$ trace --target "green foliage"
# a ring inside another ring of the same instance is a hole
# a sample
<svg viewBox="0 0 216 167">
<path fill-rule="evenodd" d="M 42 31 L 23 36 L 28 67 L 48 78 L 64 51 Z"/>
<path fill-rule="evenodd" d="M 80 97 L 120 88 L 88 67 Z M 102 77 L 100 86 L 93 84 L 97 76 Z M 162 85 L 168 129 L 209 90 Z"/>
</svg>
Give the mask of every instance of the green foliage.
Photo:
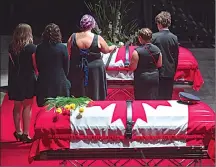
<svg viewBox="0 0 216 167">
<path fill-rule="evenodd" d="M 86 0 L 85 3 L 90 12 L 94 15 L 95 18 L 98 25 L 95 30 L 95 33 L 100 34 L 106 41 L 110 41 L 112 43 L 116 44 L 119 42 L 123 42 L 125 43 L 129 41 L 133 43 L 133 41 L 135 41 L 136 36 L 135 32 L 137 31 L 138 27 L 137 20 L 135 19 L 129 22 L 126 19 L 131 8 L 134 2 L 133 1 L 123 0 Z M 127 22 L 127 24 L 124 23 Z"/>
<path fill-rule="evenodd" d="M 75 104 L 76 108 L 78 107 L 82 107 L 87 105 L 90 101 L 93 101 L 90 98 L 86 97 L 81 97 L 77 98 L 73 97 L 57 97 L 55 98 L 47 98 L 46 101 L 45 105 L 49 108 L 46 108 L 49 110 L 53 108 L 56 108 L 63 107 L 68 104 L 68 105 L 71 104 Z"/>
</svg>

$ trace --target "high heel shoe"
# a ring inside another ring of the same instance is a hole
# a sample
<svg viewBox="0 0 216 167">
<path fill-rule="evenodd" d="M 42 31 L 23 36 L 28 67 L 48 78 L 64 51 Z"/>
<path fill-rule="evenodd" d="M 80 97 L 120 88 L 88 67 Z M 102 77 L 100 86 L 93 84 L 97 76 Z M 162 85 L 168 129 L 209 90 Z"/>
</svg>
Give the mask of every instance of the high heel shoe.
<svg viewBox="0 0 216 167">
<path fill-rule="evenodd" d="M 24 143 L 31 143 L 33 140 L 26 134 L 22 134 L 22 135 L 21 139 L 22 137 L 21 141 Z"/>
<path fill-rule="evenodd" d="M 22 141 L 22 134 L 20 134 L 15 131 L 13 134 L 17 141 Z"/>
</svg>

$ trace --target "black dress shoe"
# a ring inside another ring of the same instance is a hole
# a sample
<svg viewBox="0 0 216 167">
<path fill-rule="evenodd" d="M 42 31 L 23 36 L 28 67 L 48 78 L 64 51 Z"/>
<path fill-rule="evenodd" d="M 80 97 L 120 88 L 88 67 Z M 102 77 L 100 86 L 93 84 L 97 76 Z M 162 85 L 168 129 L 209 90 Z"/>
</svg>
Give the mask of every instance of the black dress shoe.
<svg viewBox="0 0 216 167">
<path fill-rule="evenodd" d="M 32 141 L 32 139 L 26 134 L 22 134 L 22 135 L 21 139 L 22 137 L 21 141 L 24 143 L 31 143 Z"/>
<path fill-rule="evenodd" d="M 20 134 L 15 131 L 13 134 L 17 141 L 22 141 L 22 135 L 24 134 Z"/>
</svg>

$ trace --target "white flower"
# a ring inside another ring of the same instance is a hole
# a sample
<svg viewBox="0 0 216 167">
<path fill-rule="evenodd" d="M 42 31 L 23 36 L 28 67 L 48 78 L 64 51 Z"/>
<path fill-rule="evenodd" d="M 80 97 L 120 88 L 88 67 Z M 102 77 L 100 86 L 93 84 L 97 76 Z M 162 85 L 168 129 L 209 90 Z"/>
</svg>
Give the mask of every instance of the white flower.
<svg viewBox="0 0 216 167">
<path fill-rule="evenodd" d="M 124 43 L 123 42 L 119 42 L 118 46 L 119 45 L 120 46 L 124 46 Z"/>
</svg>

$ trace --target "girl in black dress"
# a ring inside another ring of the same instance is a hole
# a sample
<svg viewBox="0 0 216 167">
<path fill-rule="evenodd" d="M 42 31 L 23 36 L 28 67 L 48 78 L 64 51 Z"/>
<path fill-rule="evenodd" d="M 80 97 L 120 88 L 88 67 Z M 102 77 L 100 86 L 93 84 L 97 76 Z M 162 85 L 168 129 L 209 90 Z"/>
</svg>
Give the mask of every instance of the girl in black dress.
<svg viewBox="0 0 216 167">
<path fill-rule="evenodd" d="M 39 107 L 40 107 L 44 106 L 46 99 L 47 98 L 52 97 L 54 98 L 58 96 L 68 96 L 70 95 L 69 90 L 70 92 L 70 83 L 67 79 L 67 75 L 69 70 L 69 59 L 68 55 L 67 48 L 63 43 L 62 45 L 62 38 L 59 26 L 55 24 L 51 23 L 51 24 L 47 25 L 42 35 L 43 39 L 42 43 L 37 46 L 36 53 L 36 60 L 37 68 L 39 73 L 36 86 L 36 93 L 37 103 Z"/>
<path fill-rule="evenodd" d="M 9 60 L 8 91 L 8 95 L 10 100 L 14 100 L 14 105 L 13 114 L 15 129 L 14 135 L 17 140 L 25 142 L 31 142 L 31 138 L 29 136 L 29 129 L 31 118 L 31 111 L 35 89 L 36 77 L 33 65 L 33 60 L 32 58 L 35 52 L 36 47 L 33 43 L 32 29 L 29 25 L 25 24 L 19 24 L 14 31 L 11 43 L 9 46 Z M 23 128 L 23 132 L 21 126 L 21 113 L 22 111 Z"/>
<path fill-rule="evenodd" d="M 139 41 L 142 45 L 134 50 L 129 68 L 133 71 L 134 71 L 134 89 L 135 99 L 138 100 L 154 100 L 158 98 L 159 75 L 159 70 L 158 70 L 162 65 L 162 56 L 159 48 L 150 42 L 152 37 L 152 32 L 149 28 L 144 28 L 140 30 L 139 29 L 138 36 Z"/>
<path fill-rule="evenodd" d="M 70 56 L 70 69 L 68 77 L 71 83 L 71 95 L 76 96 L 74 97 L 86 96 L 94 100 L 105 100 L 107 93 L 107 87 L 106 74 L 104 65 L 103 61 L 101 57 L 101 53 L 110 53 L 117 47 L 113 45 L 109 47 L 105 41 L 102 37 L 91 32 L 91 30 L 95 27 L 96 23 L 93 17 L 89 15 L 84 15 L 80 22 L 81 32 L 72 34 L 68 41 L 68 49 Z"/>
</svg>

